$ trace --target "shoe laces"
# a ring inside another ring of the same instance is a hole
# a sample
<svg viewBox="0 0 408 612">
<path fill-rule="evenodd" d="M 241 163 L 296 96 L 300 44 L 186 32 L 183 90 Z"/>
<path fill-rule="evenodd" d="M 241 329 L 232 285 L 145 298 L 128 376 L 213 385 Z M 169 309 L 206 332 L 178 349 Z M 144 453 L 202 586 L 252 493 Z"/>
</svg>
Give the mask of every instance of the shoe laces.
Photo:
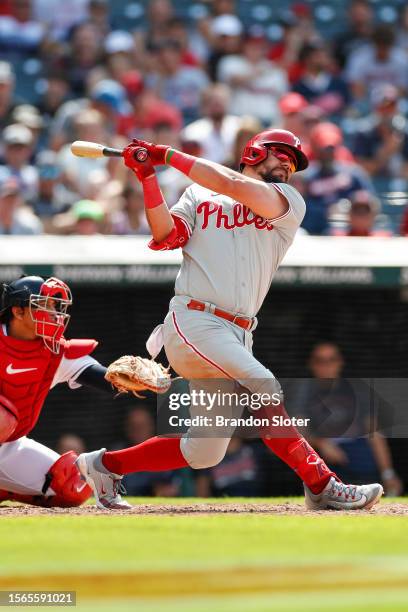
<svg viewBox="0 0 408 612">
<path fill-rule="evenodd" d="M 114 497 L 116 498 L 121 496 L 119 495 L 125 495 L 128 493 L 127 492 L 122 482 L 122 481 L 121 477 L 120 479 L 113 479 L 113 489 Z"/>
<path fill-rule="evenodd" d="M 347 500 L 350 496 L 353 501 L 354 501 L 356 497 L 358 486 L 349 484 L 347 485 L 341 482 L 334 480 L 331 488 L 330 493 L 334 496 L 339 497 L 343 497 Z"/>
</svg>

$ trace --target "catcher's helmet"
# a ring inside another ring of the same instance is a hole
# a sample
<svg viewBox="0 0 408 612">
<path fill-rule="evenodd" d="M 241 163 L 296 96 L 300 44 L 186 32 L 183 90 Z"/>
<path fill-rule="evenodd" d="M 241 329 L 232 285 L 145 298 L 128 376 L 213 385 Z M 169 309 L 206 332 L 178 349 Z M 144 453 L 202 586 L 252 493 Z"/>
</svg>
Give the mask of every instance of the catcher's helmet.
<svg viewBox="0 0 408 612">
<path fill-rule="evenodd" d="M 0 315 L 4 315 L 12 306 L 29 307 L 31 317 L 35 324 L 36 335 L 42 338 L 46 347 L 58 355 L 62 336 L 71 316 L 66 311 L 72 303 L 72 296 L 69 288 L 64 282 L 52 277 L 46 280 L 38 276 L 24 276 L 8 284 L 3 284 L 3 291 L 0 303 Z"/>
<path fill-rule="evenodd" d="M 240 165 L 240 171 L 242 171 L 245 165 L 256 165 L 266 159 L 268 152 L 267 145 L 283 145 L 292 150 L 297 160 L 297 166 L 296 171 L 305 170 L 308 166 L 308 160 L 301 148 L 300 140 L 291 131 L 280 129 L 269 129 L 258 134 L 248 141 L 241 156 Z"/>
<path fill-rule="evenodd" d="M 9 308 L 13 306 L 25 307 L 29 306 L 30 300 L 30 296 L 33 294 L 39 294 L 42 286 L 45 282 L 43 278 L 38 276 L 24 276 L 8 284 L 3 284 L 3 290 L 0 303 L 0 314 L 2 314 Z"/>
</svg>

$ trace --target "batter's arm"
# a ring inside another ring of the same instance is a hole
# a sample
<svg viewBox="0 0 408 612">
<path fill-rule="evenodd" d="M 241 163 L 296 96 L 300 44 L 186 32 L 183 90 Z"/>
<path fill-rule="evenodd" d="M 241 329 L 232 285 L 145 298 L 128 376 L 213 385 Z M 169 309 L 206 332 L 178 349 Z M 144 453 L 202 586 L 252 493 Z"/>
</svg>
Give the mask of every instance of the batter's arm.
<svg viewBox="0 0 408 612">
<path fill-rule="evenodd" d="M 153 241 L 159 243 L 166 239 L 174 229 L 175 225 L 159 185 L 153 164 L 149 156 L 143 161 L 139 161 L 135 155 L 139 147 L 132 143 L 122 151 L 125 163 L 136 175 L 142 186 L 143 190 L 146 217 L 152 234 Z"/>
<path fill-rule="evenodd" d="M 164 198 L 163 196 L 163 203 L 152 209 L 145 207 L 146 216 L 152 235 L 153 240 L 158 243 L 167 238 L 174 228 L 174 222 Z"/>
<path fill-rule="evenodd" d="M 194 182 L 212 191 L 226 195 L 243 204 L 259 216 L 266 218 L 276 218 L 286 213 L 289 207 L 287 200 L 278 190 L 274 189 L 268 184 L 256 179 L 247 176 L 214 162 L 184 154 L 176 151 L 171 155 L 172 149 L 166 159 L 167 164 L 171 165 L 185 174 Z"/>
<path fill-rule="evenodd" d="M 288 209 L 288 201 L 276 190 L 271 188 L 268 184 L 256 179 L 247 176 L 216 163 L 200 159 L 194 164 L 190 177 L 195 182 L 204 186 L 216 183 L 219 185 L 217 192 L 222 193 L 245 205 L 256 214 L 265 218 L 274 218 L 283 215 Z M 215 189 L 211 185 L 210 189 Z"/>
</svg>

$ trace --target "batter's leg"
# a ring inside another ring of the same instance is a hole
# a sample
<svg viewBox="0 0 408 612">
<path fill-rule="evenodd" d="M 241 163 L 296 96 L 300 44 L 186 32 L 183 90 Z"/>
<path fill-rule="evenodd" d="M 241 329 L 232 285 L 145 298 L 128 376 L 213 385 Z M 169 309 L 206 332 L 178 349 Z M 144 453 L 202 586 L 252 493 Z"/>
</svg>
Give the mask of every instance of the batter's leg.
<svg viewBox="0 0 408 612">
<path fill-rule="evenodd" d="M 211 376 L 220 378 L 226 376 L 236 380 L 252 393 L 268 394 L 270 397 L 281 392 L 280 384 L 270 371 L 261 364 L 246 347 L 250 345 L 244 331 L 235 326 L 218 319 L 209 313 L 190 312 L 186 309 L 181 308 L 168 314 L 165 321 L 164 332 L 166 353 L 173 368 L 182 375 L 189 378 Z M 267 432 L 260 432 L 264 442 L 275 454 L 292 468 L 314 494 L 323 490 L 334 473 L 329 469 L 323 460 L 293 425 L 279 431 L 274 427 L 273 437 Z M 190 461 L 196 450 L 197 443 L 193 436 L 183 440 L 183 453 Z M 282 402 L 277 406 L 271 406 L 267 409 L 275 415 L 288 416 Z"/>
</svg>

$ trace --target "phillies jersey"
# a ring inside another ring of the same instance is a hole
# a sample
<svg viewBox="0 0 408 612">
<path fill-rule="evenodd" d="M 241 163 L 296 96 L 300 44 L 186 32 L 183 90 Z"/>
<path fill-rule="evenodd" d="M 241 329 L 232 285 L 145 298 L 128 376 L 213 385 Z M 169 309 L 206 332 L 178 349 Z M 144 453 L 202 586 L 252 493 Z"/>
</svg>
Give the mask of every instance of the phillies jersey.
<svg viewBox="0 0 408 612">
<path fill-rule="evenodd" d="M 187 188 L 180 200 L 171 210 L 171 214 L 180 218 L 186 226 L 189 238 L 183 249 L 183 261 L 176 281 L 175 292 L 177 296 L 190 296 L 202 301 L 212 303 L 226 310 L 252 317 L 258 312 L 267 293 L 275 273 L 293 240 L 305 214 L 306 206 L 302 197 L 296 189 L 284 183 L 271 183 L 269 189 L 276 189 L 287 201 L 289 205 L 287 212 L 279 217 L 272 219 L 267 219 L 255 214 L 249 208 L 227 196 L 211 192 L 207 189 L 195 184 Z"/>
<path fill-rule="evenodd" d="M 62 340 L 60 354 L 54 354 L 46 347 L 40 338 L 33 340 L 21 340 L 10 337 L 5 332 L 5 327 L 0 324 L 0 393 L 12 402 L 17 409 L 18 417 L 18 424 L 14 432 L 7 441 L 12 441 L 28 434 L 36 424 L 46 397 L 51 387 L 58 382 L 63 382 L 64 374 L 57 375 L 64 363 L 65 380 L 71 380 L 73 376 L 72 369 L 76 370 L 76 377 L 87 367 L 97 362 L 91 357 L 82 358 L 94 350 L 97 344 L 94 340 L 72 341 Z M 67 367 L 70 362 L 72 368 Z"/>
</svg>

